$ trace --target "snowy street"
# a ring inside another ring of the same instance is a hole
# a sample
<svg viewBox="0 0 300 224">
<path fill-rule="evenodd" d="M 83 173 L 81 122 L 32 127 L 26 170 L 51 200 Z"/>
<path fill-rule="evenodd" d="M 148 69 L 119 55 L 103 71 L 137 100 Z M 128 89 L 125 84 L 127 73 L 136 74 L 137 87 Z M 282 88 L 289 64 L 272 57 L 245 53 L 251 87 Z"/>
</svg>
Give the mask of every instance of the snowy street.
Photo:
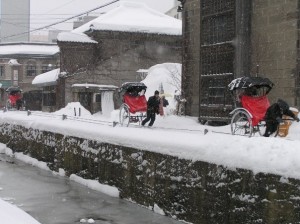
<svg viewBox="0 0 300 224">
<path fill-rule="evenodd" d="M 42 224 L 60 224 L 83 223 L 110 224 L 130 224 L 135 223 L 144 224 L 149 223 L 158 224 L 162 223 L 167 224 L 181 223 L 170 218 L 157 214 L 147 209 L 121 199 L 111 197 L 102 193 L 91 190 L 86 187 L 69 180 L 68 178 L 54 175 L 50 172 L 26 164 L 18 160 L 6 156 L 2 154 L 0 158 L 0 198 L 17 206 L 28 213 Z M 0 216 L 0 223 L 6 223 Z"/>
</svg>

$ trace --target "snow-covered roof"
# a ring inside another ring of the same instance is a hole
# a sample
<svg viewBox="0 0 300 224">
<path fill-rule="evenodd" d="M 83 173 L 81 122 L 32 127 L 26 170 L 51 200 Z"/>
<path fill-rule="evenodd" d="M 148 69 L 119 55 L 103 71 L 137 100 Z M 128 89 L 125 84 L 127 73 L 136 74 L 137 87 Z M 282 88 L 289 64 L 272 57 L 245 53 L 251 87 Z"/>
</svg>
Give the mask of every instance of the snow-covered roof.
<svg viewBox="0 0 300 224">
<path fill-rule="evenodd" d="M 89 43 L 98 43 L 98 42 L 93 40 L 89 37 L 86 35 L 82 33 L 66 32 L 62 32 L 58 34 L 57 39 L 58 41 L 69 42 Z"/>
<path fill-rule="evenodd" d="M 58 78 L 59 72 L 60 74 L 60 69 L 58 68 L 59 69 L 55 69 L 42 74 L 38 75 L 33 79 L 32 84 L 34 85 L 41 86 L 45 86 L 56 85 L 56 82 Z"/>
<path fill-rule="evenodd" d="M 20 43 L 22 44 L 6 44 L 0 45 L 0 55 L 18 55 L 22 54 L 39 55 L 53 55 L 59 53 L 59 48 L 57 45 L 37 44 L 26 44 Z"/>
<path fill-rule="evenodd" d="M 86 83 L 84 84 L 73 84 L 72 87 L 77 87 L 92 88 L 98 88 L 100 90 L 113 90 L 118 88 L 117 86 L 111 85 L 107 85 L 91 84 Z"/>
<path fill-rule="evenodd" d="M 91 21 L 70 32 L 73 33 L 82 34 L 90 30 L 117 31 L 125 32 L 142 33 L 149 33 L 171 35 L 182 35 L 182 21 L 169 16 L 150 8 L 146 5 L 142 3 L 130 2 L 121 2 L 119 6 Z M 65 33 L 61 33 L 58 37 L 59 41 L 81 42 L 85 42 L 87 38 L 83 37 L 81 39 L 76 39 L 81 36 L 69 36 Z"/>
</svg>

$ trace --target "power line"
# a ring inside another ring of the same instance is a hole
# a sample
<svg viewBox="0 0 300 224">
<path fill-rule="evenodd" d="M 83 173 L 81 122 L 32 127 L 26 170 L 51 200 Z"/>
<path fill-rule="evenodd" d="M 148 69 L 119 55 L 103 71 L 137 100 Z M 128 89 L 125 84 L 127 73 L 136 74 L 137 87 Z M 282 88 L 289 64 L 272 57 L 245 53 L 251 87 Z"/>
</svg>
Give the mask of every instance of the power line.
<svg viewBox="0 0 300 224">
<path fill-rule="evenodd" d="M 86 14 L 87 14 L 98 9 L 106 7 L 115 3 L 121 0 L 115 0 L 110 2 L 95 8 L 84 12 L 70 17 L 66 19 L 64 19 L 58 22 L 53 23 L 49 25 L 44 26 L 39 28 L 34 29 L 27 32 L 23 32 L 21 33 L 8 36 L 6 36 L 0 39 L 2 40 L 6 38 L 8 38 L 22 35 L 34 32 L 40 30 L 50 28 L 52 26 L 60 24 L 67 21 L 83 15 Z"/>
<path fill-rule="evenodd" d="M 68 2 L 55 8 L 48 11 L 43 14 L 48 14 L 48 13 L 60 8 L 62 8 L 62 7 L 67 5 L 75 1 L 76 0 L 72 0 Z"/>
</svg>

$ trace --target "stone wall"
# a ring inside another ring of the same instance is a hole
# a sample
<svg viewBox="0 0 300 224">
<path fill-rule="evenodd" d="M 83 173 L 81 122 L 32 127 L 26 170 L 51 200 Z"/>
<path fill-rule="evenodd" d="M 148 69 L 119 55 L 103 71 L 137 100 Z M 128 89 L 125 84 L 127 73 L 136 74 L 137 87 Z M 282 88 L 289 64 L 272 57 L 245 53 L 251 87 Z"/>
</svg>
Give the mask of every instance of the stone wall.
<svg viewBox="0 0 300 224">
<path fill-rule="evenodd" d="M 300 180 L 289 179 L 274 175 L 261 173 L 255 174 L 249 170 L 237 169 L 231 170 L 219 165 L 198 161 L 185 160 L 172 156 L 91 140 L 33 129 L 28 129 L 21 126 L 10 124 L 0 124 L 0 142 L 4 143 L 15 152 L 22 152 L 47 163 L 50 168 L 56 171 L 60 168 L 65 169 L 67 175 L 76 174 L 84 178 L 97 180 L 101 183 L 117 187 L 120 191 L 120 196 L 125 199 L 129 199 L 147 207 L 153 207 L 155 203 L 170 217 L 198 224 L 243 223 L 299 223 L 300 217 Z"/>
</svg>

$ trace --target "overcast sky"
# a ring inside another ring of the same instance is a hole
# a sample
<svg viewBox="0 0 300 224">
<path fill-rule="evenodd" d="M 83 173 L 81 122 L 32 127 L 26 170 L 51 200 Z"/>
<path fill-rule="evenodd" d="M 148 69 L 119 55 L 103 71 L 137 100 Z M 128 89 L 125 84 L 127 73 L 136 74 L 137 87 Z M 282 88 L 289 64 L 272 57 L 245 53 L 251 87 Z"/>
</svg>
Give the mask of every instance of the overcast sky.
<svg viewBox="0 0 300 224">
<path fill-rule="evenodd" d="M 49 1 L 43 0 L 31 0 L 31 30 L 37 28 L 51 24 L 57 22 L 61 20 L 81 13 L 97 7 L 114 0 L 53 0 Z M 170 9 L 174 4 L 175 0 L 127 0 L 125 1 L 143 2 L 147 4 L 148 6 L 164 13 Z M 72 20 L 59 25 L 54 26 L 52 29 L 63 29 L 68 30 L 72 29 Z M 92 15 L 99 14 L 102 10 L 107 11 L 109 8 L 106 7 L 105 9 L 99 10 L 89 14 Z"/>
</svg>

